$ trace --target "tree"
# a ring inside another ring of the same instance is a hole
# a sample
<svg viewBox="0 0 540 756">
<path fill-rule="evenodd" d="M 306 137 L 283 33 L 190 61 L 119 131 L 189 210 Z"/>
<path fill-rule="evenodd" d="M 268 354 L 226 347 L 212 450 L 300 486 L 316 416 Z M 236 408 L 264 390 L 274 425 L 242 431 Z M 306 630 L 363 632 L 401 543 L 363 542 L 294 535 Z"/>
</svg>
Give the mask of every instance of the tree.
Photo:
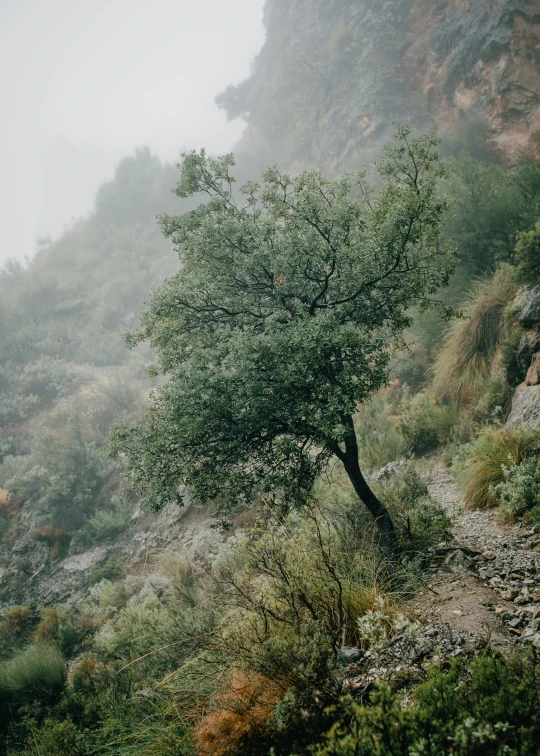
<svg viewBox="0 0 540 756">
<path fill-rule="evenodd" d="M 293 178 L 273 167 L 264 174 L 263 184 L 247 183 L 236 197 L 230 170 L 235 163 L 231 155 L 215 159 L 194 152 L 184 156 L 177 191 L 180 198 L 202 193 L 208 201 L 181 217 L 161 216 L 162 230 L 175 242 L 182 268 L 155 291 L 130 344 L 148 340 L 158 355 L 160 372 L 170 380 L 153 395 L 143 425 L 118 427 L 113 433 L 113 454 L 124 456 L 132 482 L 159 506 L 170 500 L 182 502 L 182 484 L 201 500 L 216 500 L 225 504 L 261 494 L 286 506 L 298 506 L 309 497 L 316 477 L 337 459 L 343 464 L 357 494 L 377 522 L 383 546 L 395 547 L 397 537 L 388 511 L 371 490 L 360 469 L 353 415 L 357 406 L 386 382 L 390 346 L 410 323 L 410 306 L 429 307 L 439 286 L 447 283 L 452 267 L 451 257 L 439 244 L 439 231 L 447 203 L 437 190 L 443 172 L 434 149 L 440 140 L 432 133 L 412 140 L 409 128 L 398 127 L 398 141 L 377 169 L 384 183 L 378 194 L 369 186 L 363 173 L 331 181 L 309 171 Z"/>
</svg>

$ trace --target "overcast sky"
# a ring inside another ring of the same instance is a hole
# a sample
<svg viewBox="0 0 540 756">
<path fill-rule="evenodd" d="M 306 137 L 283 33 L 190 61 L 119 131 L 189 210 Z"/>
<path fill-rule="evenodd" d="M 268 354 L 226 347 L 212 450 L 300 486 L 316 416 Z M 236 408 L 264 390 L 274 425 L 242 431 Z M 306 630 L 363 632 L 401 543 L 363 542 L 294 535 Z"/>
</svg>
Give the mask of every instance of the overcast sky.
<svg viewBox="0 0 540 756">
<path fill-rule="evenodd" d="M 214 96 L 229 84 L 238 82 L 249 74 L 250 64 L 263 44 L 262 0 L 12 0 L 0 0 L 0 209 L 0 260 L 34 254 L 37 236 L 50 233 L 55 239 L 72 218 L 83 216 L 90 210 L 97 186 L 112 175 L 117 161 L 136 147 L 147 144 L 162 158 L 174 160 L 182 149 L 203 146 L 214 152 L 229 151 L 242 132 L 242 122 L 228 123 L 214 103 Z"/>
</svg>

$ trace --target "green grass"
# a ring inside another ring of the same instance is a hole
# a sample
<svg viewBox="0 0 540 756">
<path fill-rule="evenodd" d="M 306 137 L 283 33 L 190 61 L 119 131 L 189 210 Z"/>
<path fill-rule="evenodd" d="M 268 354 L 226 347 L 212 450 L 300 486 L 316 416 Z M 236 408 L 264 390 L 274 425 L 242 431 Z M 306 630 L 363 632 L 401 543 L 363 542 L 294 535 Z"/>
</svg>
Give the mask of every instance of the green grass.
<svg viewBox="0 0 540 756">
<path fill-rule="evenodd" d="M 64 661 L 58 650 L 53 647 L 45 645 L 34 645 L 29 647 L 10 660 L 0 665 L 0 703 L 21 703 L 25 701 L 50 700 L 60 693 L 66 681 L 66 669 Z"/>
</svg>

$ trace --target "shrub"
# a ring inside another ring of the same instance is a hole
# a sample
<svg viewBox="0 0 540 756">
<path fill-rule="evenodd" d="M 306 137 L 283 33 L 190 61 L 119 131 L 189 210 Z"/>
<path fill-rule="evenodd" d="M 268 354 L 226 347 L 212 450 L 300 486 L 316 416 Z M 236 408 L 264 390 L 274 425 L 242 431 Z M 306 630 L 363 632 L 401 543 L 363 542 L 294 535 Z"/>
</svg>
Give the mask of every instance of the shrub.
<svg viewBox="0 0 540 756">
<path fill-rule="evenodd" d="M 18 704 L 28 701 L 51 701 L 59 695 L 66 681 L 66 669 L 62 657 L 56 648 L 45 645 L 32 645 L 10 660 L 2 663 L 0 667 L 0 701 L 7 703 L 11 702 Z"/>
<path fill-rule="evenodd" d="M 3 618 L 0 622 L 0 659 L 10 658 L 27 644 L 31 635 L 33 623 L 33 619 L 31 611 L 26 606 L 15 606 L 3 613 Z"/>
<path fill-rule="evenodd" d="M 404 405 L 400 424 L 401 431 L 412 452 L 417 455 L 425 454 L 448 442 L 452 436 L 452 432 L 459 418 L 460 406 L 455 402 L 448 404 L 439 404 L 426 393 L 421 393 Z"/>
<path fill-rule="evenodd" d="M 51 528 L 61 529 L 68 533 L 81 526 L 111 471 L 111 464 L 103 459 L 103 454 L 89 438 L 90 430 L 79 417 L 71 417 L 67 425 L 55 431 L 46 431 L 36 434 L 31 454 L 5 458 L 0 470 L 2 487 L 27 500 L 35 496 L 48 499 L 55 515 Z"/>
<path fill-rule="evenodd" d="M 512 300 L 517 289 L 511 267 L 507 265 L 501 267 L 491 278 L 480 281 L 473 288 L 463 308 L 465 318 L 456 321 L 449 328 L 443 346 L 438 355 L 433 368 L 433 376 L 432 389 L 435 399 L 441 402 L 467 403 L 479 398 L 492 371 L 492 366 L 496 351 L 505 333 L 505 323 L 504 312 L 506 307 Z"/>
<path fill-rule="evenodd" d="M 260 747 L 270 746 L 267 724 L 277 703 L 284 692 L 271 681 L 259 674 L 248 679 L 237 672 L 233 678 L 230 689 L 221 694 L 218 702 L 220 709 L 206 715 L 198 725 L 196 733 L 197 745 L 201 756 L 226 756 L 233 753 L 246 753 L 245 747 L 249 742 L 251 751 L 255 740 Z"/>
<path fill-rule="evenodd" d="M 493 420 L 494 417 L 504 421 L 508 414 L 510 409 L 513 395 L 513 390 L 502 375 L 496 375 L 487 380 L 484 391 L 474 409 L 473 416 L 476 421 L 486 421 Z"/>
<path fill-rule="evenodd" d="M 91 585 L 95 585 L 104 580 L 114 581 L 121 577 L 123 571 L 122 562 L 116 554 L 111 554 L 103 565 L 94 567 L 91 574 Z"/>
<path fill-rule="evenodd" d="M 508 467 L 503 467 L 504 479 L 494 487 L 494 495 L 498 502 L 501 513 L 505 519 L 510 520 L 526 515 L 536 524 L 540 523 L 540 461 L 537 456 L 524 459 L 520 464 L 513 464 Z"/>
<path fill-rule="evenodd" d="M 537 651 L 533 651 L 526 655 L 514 654 L 507 659 L 493 652 L 483 652 L 469 664 L 466 660 L 453 661 L 448 670 L 437 668 L 430 671 L 428 680 L 417 687 L 408 699 L 385 685 L 372 693 L 368 706 L 349 698 L 345 699 L 331 711 L 335 724 L 314 752 L 319 756 L 400 756 L 404 754 L 452 754 L 456 756 L 495 756 L 537 753 L 540 746 L 540 668 Z"/>
<path fill-rule="evenodd" d="M 450 521 L 441 506 L 432 500 L 425 483 L 411 465 L 402 470 L 390 476 L 388 480 L 382 480 L 374 484 L 375 489 L 388 506 L 399 531 L 402 550 L 406 552 L 422 552 L 431 546 L 447 537 L 450 529 Z"/>
<path fill-rule="evenodd" d="M 493 270 L 500 262 L 513 260 L 516 232 L 529 228 L 539 215 L 538 180 L 538 163 L 530 160 L 515 170 L 509 170 L 504 167 L 477 161 L 465 154 L 452 161 L 453 170 L 447 186 L 453 205 L 453 214 L 447 219 L 446 230 L 448 240 L 456 246 L 459 259 L 473 274 Z"/>
<path fill-rule="evenodd" d="M 388 388 L 381 390 L 369 401 L 361 405 L 355 417 L 355 425 L 359 442 L 359 453 L 361 460 L 368 470 L 374 471 L 390 462 L 405 458 L 409 453 L 409 445 L 400 430 L 398 412 L 402 394 L 399 382 L 393 381 Z"/>
<path fill-rule="evenodd" d="M 504 428 L 488 428 L 480 433 L 476 441 L 463 447 L 459 454 L 456 464 L 459 479 L 464 490 L 464 502 L 467 507 L 488 507 L 496 505 L 498 499 L 493 488 L 503 481 L 505 468 L 520 464 L 528 452 L 535 448 L 538 443 L 538 434 L 528 431 Z"/>
<path fill-rule="evenodd" d="M 64 609 L 56 607 L 47 607 L 40 610 L 41 619 L 34 633 L 34 638 L 37 643 L 42 644 L 55 645 L 64 657 L 68 658 L 74 655 L 78 650 L 80 645 L 81 635 L 79 631 L 75 626 L 72 615 Z"/>
<path fill-rule="evenodd" d="M 74 724 L 68 720 L 58 722 L 48 718 L 37 732 L 33 733 L 31 750 L 23 752 L 29 756 L 33 755 L 46 754 L 50 756 L 89 756 L 92 752 L 88 739 L 88 735 L 80 732 Z"/>
<path fill-rule="evenodd" d="M 533 229 L 529 231 L 518 232 L 514 260 L 517 266 L 517 270 L 519 279 L 527 283 L 537 283 L 540 279 L 540 221 L 538 221 Z"/>
<path fill-rule="evenodd" d="M 39 528 L 34 531 L 34 537 L 38 540 L 45 542 L 48 546 L 52 557 L 58 557 L 67 545 L 69 538 L 68 534 L 61 528 L 50 525 L 46 525 Z"/>
<path fill-rule="evenodd" d="M 120 534 L 128 525 L 130 520 L 132 508 L 132 503 L 130 495 L 126 492 L 122 492 L 111 499 L 112 509 L 100 509 L 87 521 L 78 533 L 78 537 L 81 542 L 86 545 L 95 545 L 114 538 Z"/>
</svg>

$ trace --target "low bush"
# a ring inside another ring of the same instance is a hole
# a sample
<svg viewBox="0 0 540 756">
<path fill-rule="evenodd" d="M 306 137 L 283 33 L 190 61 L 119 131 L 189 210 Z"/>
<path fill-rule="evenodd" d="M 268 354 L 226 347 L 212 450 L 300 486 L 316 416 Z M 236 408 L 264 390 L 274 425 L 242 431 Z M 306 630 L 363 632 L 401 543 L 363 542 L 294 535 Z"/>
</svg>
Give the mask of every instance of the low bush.
<svg viewBox="0 0 540 756">
<path fill-rule="evenodd" d="M 526 283 L 537 283 L 540 279 L 540 220 L 531 231 L 517 232 L 517 242 L 515 252 L 514 261 L 517 267 L 518 276 L 520 280 Z"/>
<path fill-rule="evenodd" d="M 462 447 L 458 455 L 455 466 L 459 479 L 464 491 L 464 504 L 471 508 L 477 507 L 482 508 L 497 505 L 496 486 L 503 481 L 505 468 L 519 465 L 528 453 L 532 452 L 539 444 L 539 434 L 533 432 L 507 428 L 497 428 L 491 427 L 482 431 L 475 441 Z"/>
<path fill-rule="evenodd" d="M 63 608 L 55 607 L 46 607 L 40 610 L 40 621 L 34 632 L 34 639 L 37 643 L 42 644 L 54 645 L 62 654 L 64 658 L 69 658 L 79 651 L 81 639 L 81 633 L 75 625 L 74 618 L 68 611 Z"/>
<path fill-rule="evenodd" d="M 114 581 L 121 577 L 123 570 L 123 564 L 119 557 L 114 554 L 111 554 L 103 565 L 94 567 L 91 573 L 91 585 L 95 585 L 99 583 L 103 580 Z"/>
<path fill-rule="evenodd" d="M 374 489 L 389 509 L 394 521 L 397 526 L 403 552 L 419 553 L 446 538 L 450 529 L 450 521 L 441 506 L 432 500 L 429 494 L 427 486 L 412 466 L 408 466 L 402 470 L 392 475 L 386 480 L 382 480 L 373 484 Z"/>
<path fill-rule="evenodd" d="M 400 403 L 402 398 L 402 390 L 399 382 L 394 381 L 385 389 L 379 391 L 371 400 L 360 407 L 355 417 L 355 425 L 359 442 L 359 453 L 361 461 L 367 470 L 374 471 L 388 463 L 409 456 L 409 443 L 402 433 L 399 424 Z"/>
<path fill-rule="evenodd" d="M 33 733 L 32 741 L 28 749 L 23 752 L 29 756 L 38 756 L 43 753 L 49 756 L 88 756 L 92 753 L 91 746 L 88 741 L 88 734 L 81 732 L 69 719 L 59 722 L 52 719 L 46 719 L 38 731 Z"/>
<path fill-rule="evenodd" d="M 0 663 L 0 705 L 21 704 L 27 701 L 52 701 L 60 694 L 66 681 L 66 670 L 64 661 L 58 650 L 53 647 L 45 645 L 32 645 L 8 661 Z"/>
<path fill-rule="evenodd" d="M 487 422 L 495 420 L 500 420 L 504 421 L 508 415 L 511 405 L 513 394 L 513 390 L 505 378 L 501 375 L 495 375 L 487 380 L 484 391 L 473 410 L 473 417 L 476 422 Z"/>
<path fill-rule="evenodd" d="M 132 508 L 132 500 L 128 492 L 123 492 L 111 498 L 112 509 L 99 509 L 87 521 L 80 530 L 78 534 L 78 538 L 81 543 L 88 546 L 95 545 L 114 538 L 120 534 L 128 525 L 130 520 Z"/>
<path fill-rule="evenodd" d="M 525 655 L 515 654 L 507 658 L 488 651 L 477 656 L 470 664 L 465 660 L 452 662 L 448 669 L 436 668 L 431 671 L 427 681 L 418 686 L 410 697 L 385 685 L 372 693 L 368 706 L 349 698 L 344 700 L 330 712 L 335 721 L 322 743 L 312 751 L 318 756 L 386 756 L 452 754 L 456 756 L 514 756 L 538 753 L 540 748 L 540 665 L 537 651 Z"/>
<path fill-rule="evenodd" d="M 7 659 L 11 657 L 24 647 L 29 642 L 34 624 L 32 613 L 26 606 L 15 606 L 3 613 L 3 617 L 0 623 L 0 659 Z"/>
<path fill-rule="evenodd" d="M 535 456 L 525 459 L 519 464 L 503 467 L 503 480 L 494 487 L 494 495 L 498 502 L 500 511 L 506 520 L 511 520 L 524 516 L 535 524 L 540 524 L 540 459 Z"/>
<path fill-rule="evenodd" d="M 248 679 L 238 672 L 233 678 L 230 688 L 220 696 L 218 702 L 219 708 L 206 715 L 198 725 L 196 733 L 196 740 L 200 756 L 226 756 L 233 753 L 253 753 L 254 742 L 261 749 L 266 745 L 265 752 L 272 746 L 268 724 L 277 703 L 284 696 L 284 691 L 262 675 L 256 675 Z"/>
<path fill-rule="evenodd" d="M 416 455 L 423 455 L 446 443 L 451 439 L 453 430 L 459 419 L 460 408 L 458 403 L 442 404 L 437 403 L 428 393 L 421 393 L 403 405 L 400 428 L 405 439 L 408 443 L 412 453 Z"/>
</svg>

